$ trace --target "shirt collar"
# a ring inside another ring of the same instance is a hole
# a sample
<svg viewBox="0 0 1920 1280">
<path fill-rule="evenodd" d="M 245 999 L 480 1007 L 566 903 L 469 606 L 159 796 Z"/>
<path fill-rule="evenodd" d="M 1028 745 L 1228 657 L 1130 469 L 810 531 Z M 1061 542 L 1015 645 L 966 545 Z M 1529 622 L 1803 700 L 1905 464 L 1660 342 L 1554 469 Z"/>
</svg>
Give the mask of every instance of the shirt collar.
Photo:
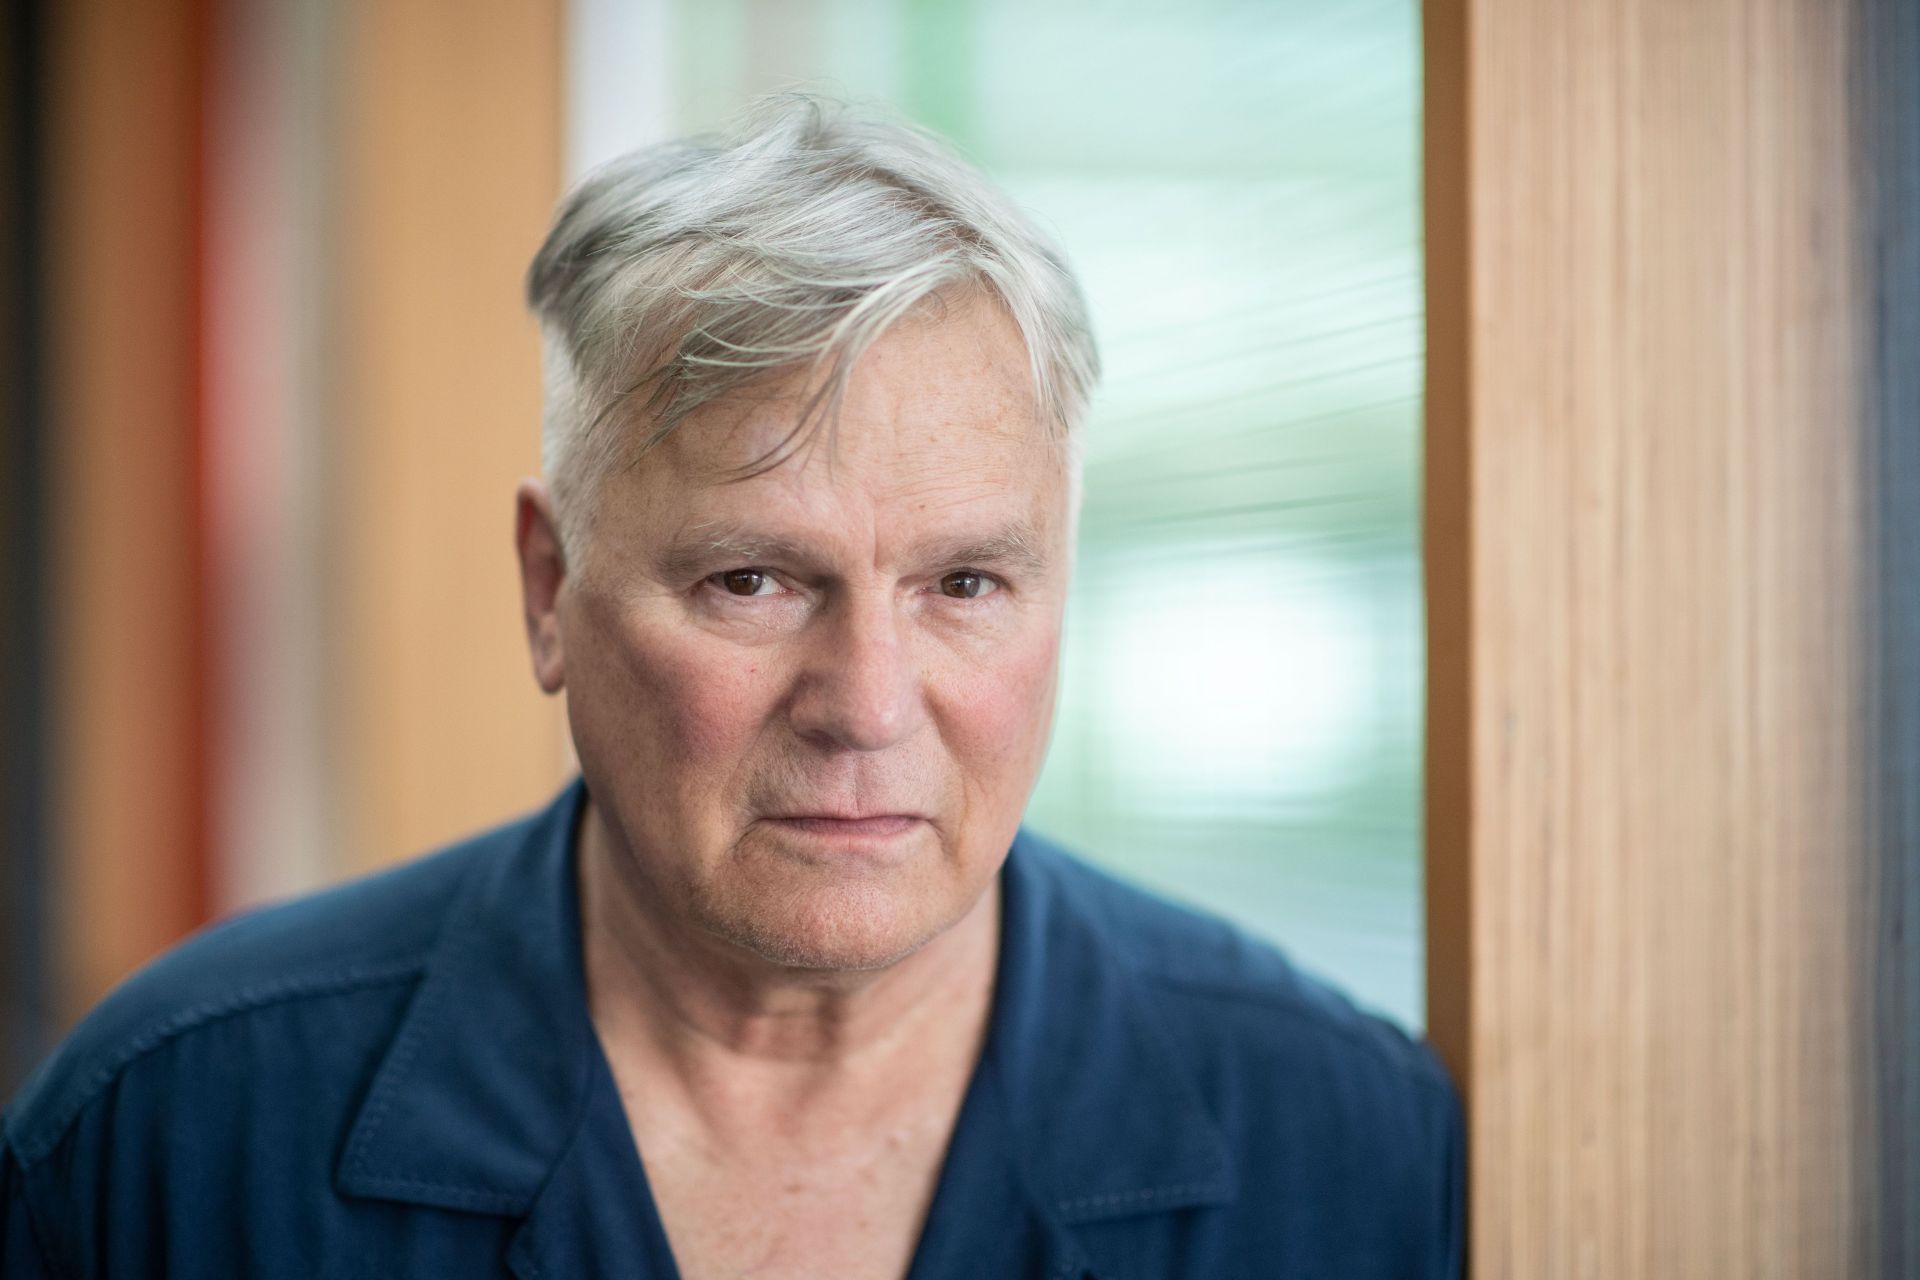
<svg viewBox="0 0 1920 1280">
<path fill-rule="evenodd" d="M 1003 878 L 1002 945 L 989 1050 L 1007 1087 L 1009 1109 L 1036 1192 L 1049 1197 L 1051 1211 L 1066 1223 L 1228 1202 L 1236 1191 L 1227 1143 L 1165 1032 L 1143 1004 L 1136 980 L 1116 953 L 1128 940 L 1113 936 L 1069 890 L 1070 862 L 1049 844 L 1022 831 L 1010 852 Z"/>
<path fill-rule="evenodd" d="M 525 1216 L 570 1148 L 589 1104 L 598 1054 L 586 1003 L 572 849 L 586 790 L 577 778 L 496 857 L 476 860 L 351 1130 L 335 1176 L 341 1193 L 476 1212 Z M 1064 886 L 1064 856 L 1024 832 L 1015 842 L 1003 873 L 1002 946 L 988 1049 L 1004 1088 L 1009 1143 L 1039 1214 L 1053 1225 L 1227 1202 L 1235 1194 L 1228 1146 L 1166 1035 L 1111 952 L 1115 943 Z"/>
<path fill-rule="evenodd" d="M 348 1194 L 478 1212 L 522 1215 L 569 1141 L 584 1104 L 593 1033 L 586 1002 L 571 851 L 586 792 L 578 778 L 495 856 L 475 858 L 414 996 L 358 1113 L 336 1172 L 336 1186 Z"/>
</svg>

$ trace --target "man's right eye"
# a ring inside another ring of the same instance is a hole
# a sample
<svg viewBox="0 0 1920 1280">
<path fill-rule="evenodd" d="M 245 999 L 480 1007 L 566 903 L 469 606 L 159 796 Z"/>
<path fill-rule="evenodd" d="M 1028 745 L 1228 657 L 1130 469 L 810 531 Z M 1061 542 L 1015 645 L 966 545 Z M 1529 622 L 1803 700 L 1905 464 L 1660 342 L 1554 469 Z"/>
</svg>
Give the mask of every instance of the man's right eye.
<svg viewBox="0 0 1920 1280">
<path fill-rule="evenodd" d="M 772 594 L 776 585 L 771 574 L 763 570 L 744 568 L 725 571 L 715 576 L 714 581 L 730 594 L 745 597 Z"/>
</svg>

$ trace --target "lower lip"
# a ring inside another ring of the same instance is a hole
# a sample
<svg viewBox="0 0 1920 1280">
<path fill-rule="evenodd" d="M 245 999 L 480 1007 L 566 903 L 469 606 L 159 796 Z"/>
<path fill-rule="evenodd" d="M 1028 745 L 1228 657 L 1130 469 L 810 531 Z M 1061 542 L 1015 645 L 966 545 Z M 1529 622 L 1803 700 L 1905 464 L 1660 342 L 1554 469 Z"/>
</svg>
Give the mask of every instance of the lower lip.
<svg viewBox="0 0 1920 1280">
<path fill-rule="evenodd" d="M 923 819 L 909 815 L 880 815 L 855 819 L 820 817 L 783 817 L 769 820 L 782 829 L 835 839 L 862 841 L 883 841 L 907 834 L 922 824 Z"/>
</svg>

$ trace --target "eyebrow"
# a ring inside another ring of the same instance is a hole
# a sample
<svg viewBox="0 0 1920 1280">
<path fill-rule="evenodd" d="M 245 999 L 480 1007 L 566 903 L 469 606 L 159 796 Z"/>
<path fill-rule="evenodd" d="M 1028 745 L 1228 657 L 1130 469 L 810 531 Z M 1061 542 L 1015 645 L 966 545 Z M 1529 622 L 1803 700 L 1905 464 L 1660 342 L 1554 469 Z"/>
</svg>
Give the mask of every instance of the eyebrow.
<svg viewBox="0 0 1920 1280">
<path fill-rule="evenodd" d="M 656 558 L 658 569 L 671 580 L 690 576 L 715 564 L 754 565 L 779 562 L 818 565 L 828 559 L 803 540 L 756 530 L 744 526 L 707 524 L 664 548 Z M 987 568 L 1001 567 L 1039 573 L 1050 563 L 1036 530 L 1027 520 L 1019 519 L 986 536 L 926 542 L 914 549 L 915 563 Z"/>
</svg>

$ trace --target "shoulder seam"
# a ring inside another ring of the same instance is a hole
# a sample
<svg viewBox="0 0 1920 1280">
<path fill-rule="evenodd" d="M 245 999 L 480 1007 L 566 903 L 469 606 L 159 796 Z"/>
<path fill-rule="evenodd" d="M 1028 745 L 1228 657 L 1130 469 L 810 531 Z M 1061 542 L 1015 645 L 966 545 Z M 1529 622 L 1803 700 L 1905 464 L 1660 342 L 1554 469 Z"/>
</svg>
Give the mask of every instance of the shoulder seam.
<svg viewBox="0 0 1920 1280">
<path fill-rule="evenodd" d="M 17 1130 L 8 1136 L 20 1158 L 22 1170 L 44 1158 L 60 1142 L 72 1124 L 101 1091 L 132 1064 L 178 1036 L 229 1017 L 298 998 L 340 994 L 417 978 L 426 966 L 424 957 L 380 966 L 358 966 L 240 988 L 220 998 L 193 1005 L 164 1017 L 131 1037 L 75 1091 L 75 1096 L 55 1113 L 53 1119 L 33 1127 L 40 1140 L 30 1142 L 28 1133 Z"/>
</svg>

